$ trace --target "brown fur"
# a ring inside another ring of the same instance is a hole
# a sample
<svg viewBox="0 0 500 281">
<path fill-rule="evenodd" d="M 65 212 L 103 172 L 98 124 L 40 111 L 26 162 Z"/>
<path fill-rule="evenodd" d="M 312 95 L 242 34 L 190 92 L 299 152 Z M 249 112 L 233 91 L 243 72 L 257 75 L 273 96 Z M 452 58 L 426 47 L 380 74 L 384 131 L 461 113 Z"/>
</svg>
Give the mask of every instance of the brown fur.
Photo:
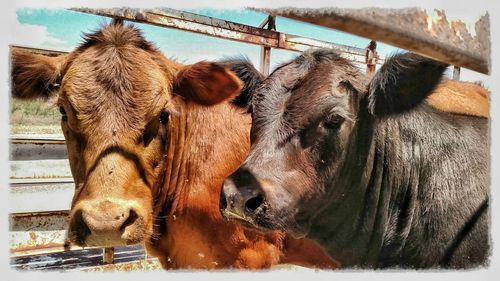
<svg viewBox="0 0 500 281">
<path fill-rule="evenodd" d="M 16 97 L 21 99 L 44 98 L 48 98 L 51 94 L 52 91 L 51 86 L 55 83 L 59 83 L 61 61 L 62 62 L 66 60 L 66 55 L 62 55 L 54 58 L 42 55 L 29 53 L 21 50 L 14 49 L 12 52 L 12 87 Z"/>
<path fill-rule="evenodd" d="M 233 73 L 221 66 L 202 61 L 195 64 L 189 68 L 185 68 L 179 71 L 173 90 L 182 94 L 186 98 L 194 101 L 199 104 L 206 105 L 211 105 L 219 103 L 225 100 L 234 98 L 234 93 L 239 93 L 242 87 L 242 83 Z"/>
<path fill-rule="evenodd" d="M 451 80 L 443 80 L 430 96 L 427 98 L 427 102 L 432 106 L 443 111 L 459 114 L 476 116 L 489 118 L 489 92 L 484 88 L 478 84 Z"/>
<path fill-rule="evenodd" d="M 158 257 L 165 268 L 265 268 L 277 263 L 284 262 L 331 268 L 336 265 L 310 240 L 296 241 L 281 232 L 264 234 L 223 220 L 218 210 L 219 194 L 223 179 L 237 168 L 249 150 L 250 115 L 228 102 L 241 88 L 241 82 L 230 72 L 211 63 L 204 62 L 190 66 L 183 66 L 168 60 L 140 35 L 140 31 L 116 21 L 97 32 L 87 35 L 85 43 L 67 56 L 51 58 L 13 50 L 13 97 L 32 98 L 58 95 L 60 105 L 66 113 L 61 122 L 61 127 L 66 139 L 70 164 L 76 187 L 70 215 L 70 238 L 75 244 L 105 246 L 143 242 L 151 253 Z M 162 112 L 170 112 L 169 122 L 161 125 L 159 120 Z M 60 87 L 49 86 L 60 82 Z M 117 230 L 123 224 L 123 233 Z"/>
</svg>

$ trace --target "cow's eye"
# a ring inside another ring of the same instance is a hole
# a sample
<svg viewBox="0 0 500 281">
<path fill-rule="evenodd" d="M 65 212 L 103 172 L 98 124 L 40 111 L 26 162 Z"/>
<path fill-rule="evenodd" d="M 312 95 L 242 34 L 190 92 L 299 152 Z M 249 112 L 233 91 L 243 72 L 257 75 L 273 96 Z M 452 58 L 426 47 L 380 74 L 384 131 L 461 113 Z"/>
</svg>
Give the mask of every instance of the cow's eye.
<svg viewBox="0 0 500 281">
<path fill-rule="evenodd" d="M 164 111 L 162 112 L 161 113 L 159 117 L 160 123 L 164 125 L 168 123 L 170 114 L 168 113 L 170 112 Z"/>
<path fill-rule="evenodd" d="M 343 123 L 344 119 L 342 116 L 335 114 L 330 114 L 323 122 L 323 126 L 328 129 L 338 129 L 342 123 Z"/>
</svg>

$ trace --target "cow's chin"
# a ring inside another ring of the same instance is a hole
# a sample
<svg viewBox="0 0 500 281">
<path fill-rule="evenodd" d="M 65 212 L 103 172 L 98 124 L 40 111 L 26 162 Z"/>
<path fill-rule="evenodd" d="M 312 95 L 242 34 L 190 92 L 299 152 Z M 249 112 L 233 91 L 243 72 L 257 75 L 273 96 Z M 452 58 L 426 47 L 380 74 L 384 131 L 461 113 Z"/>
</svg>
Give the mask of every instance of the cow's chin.
<svg viewBox="0 0 500 281">
<path fill-rule="evenodd" d="M 278 230 L 283 231 L 289 234 L 293 237 L 297 239 L 305 237 L 307 235 L 308 231 L 299 225 L 296 221 L 293 214 L 288 212 L 280 211 L 273 211 L 272 209 L 268 209 L 267 212 L 261 214 L 257 213 L 255 217 L 254 223 L 258 228 L 268 230 Z"/>
</svg>

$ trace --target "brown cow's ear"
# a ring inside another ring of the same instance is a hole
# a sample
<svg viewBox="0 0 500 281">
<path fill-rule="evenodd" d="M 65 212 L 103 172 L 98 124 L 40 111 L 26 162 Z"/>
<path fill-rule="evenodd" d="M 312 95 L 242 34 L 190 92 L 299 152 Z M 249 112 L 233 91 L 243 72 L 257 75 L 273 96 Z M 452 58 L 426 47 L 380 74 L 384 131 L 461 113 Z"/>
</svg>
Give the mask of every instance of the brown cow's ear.
<svg viewBox="0 0 500 281">
<path fill-rule="evenodd" d="M 67 56 L 65 55 L 55 57 L 51 57 L 32 53 L 28 51 L 12 49 L 11 54 L 12 61 L 11 70 L 12 93 L 13 97 L 23 99 L 47 98 L 56 93 L 61 79 L 60 76 L 60 69 Z"/>
<path fill-rule="evenodd" d="M 181 70 L 178 73 L 174 83 L 174 93 L 181 95 L 187 99 L 203 105 L 214 105 L 226 100 L 234 98 L 239 93 L 243 86 L 241 80 L 233 73 L 228 69 L 219 64 L 203 61 L 192 65 L 187 66 Z"/>
</svg>

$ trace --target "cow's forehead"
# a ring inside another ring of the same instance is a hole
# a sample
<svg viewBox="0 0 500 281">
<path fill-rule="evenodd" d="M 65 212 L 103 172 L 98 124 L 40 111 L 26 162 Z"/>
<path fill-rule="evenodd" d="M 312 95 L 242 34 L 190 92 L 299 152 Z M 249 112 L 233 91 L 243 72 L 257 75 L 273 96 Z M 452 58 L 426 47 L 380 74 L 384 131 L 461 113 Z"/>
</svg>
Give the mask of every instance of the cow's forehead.
<svg viewBox="0 0 500 281">
<path fill-rule="evenodd" d="M 85 126 L 94 131 L 100 127 L 112 127 L 118 131 L 139 131 L 143 129 L 146 122 L 159 112 L 169 102 L 172 83 L 172 78 L 164 73 L 161 67 L 149 52 L 132 46 L 128 48 L 99 48 L 95 46 L 87 49 L 75 57 L 64 76 L 62 86 L 62 98 L 67 100 L 71 105 L 77 114 L 78 120 Z"/>
<path fill-rule="evenodd" d="M 319 55 L 314 53 L 307 53 L 284 65 L 275 70 L 255 93 L 255 106 L 258 114 L 263 108 L 267 111 L 271 108 L 275 110 L 281 111 L 302 109 L 304 114 L 308 114 L 307 110 L 312 109 L 323 104 L 326 101 L 334 99 L 328 96 L 341 97 L 345 92 L 341 91 L 339 84 L 346 79 L 352 76 L 353 72 L 360 72 L 353 65 L 341 58 L 337 57 L 336 53 L 321 50 Z"/>
</svg>

